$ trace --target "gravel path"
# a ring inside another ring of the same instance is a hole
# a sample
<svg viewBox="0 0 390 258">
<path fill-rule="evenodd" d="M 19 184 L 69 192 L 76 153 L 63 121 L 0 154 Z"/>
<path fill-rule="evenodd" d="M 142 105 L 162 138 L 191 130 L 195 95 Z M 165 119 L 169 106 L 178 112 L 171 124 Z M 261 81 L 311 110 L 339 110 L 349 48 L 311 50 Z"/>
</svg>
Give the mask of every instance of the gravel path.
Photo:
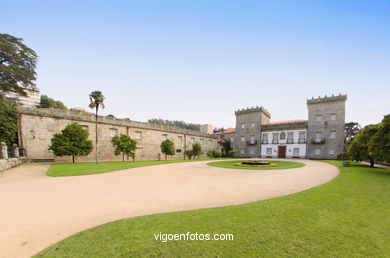
<svg viewBox="0 0 390 258">
<path fill-rule="evenodd" d="M 35 164 L 28 164 L 0 173 L 0 257 L 28 257 L 54 243 L 79 231 L 108 222 L 119 219 L 150 214 L 193 209 L 239 204 L 286 195 L 305 190 L 326 183 L 338 175 L 338 169 L 334 166 L 325 163 L 307 160 L 298 160 L 306 165 L 305 167 L 281 170 L 241 170 L 212 167 L 205 164 L 211 161 L 188 162 L 136 168 L 96 175 L 65 177 L 48 177 L 44 175 L 49 165 Z"/>
</svg>

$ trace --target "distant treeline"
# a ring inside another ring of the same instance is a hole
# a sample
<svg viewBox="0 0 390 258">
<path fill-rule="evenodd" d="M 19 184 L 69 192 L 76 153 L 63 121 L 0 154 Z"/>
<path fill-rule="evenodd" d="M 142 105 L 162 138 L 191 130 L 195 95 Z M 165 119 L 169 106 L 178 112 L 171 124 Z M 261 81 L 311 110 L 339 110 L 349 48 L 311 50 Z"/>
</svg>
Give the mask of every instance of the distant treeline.
<svg viewBox="0 0 390 258">
<path fill-rule="evenodd" d="M 149 119 L 148 122 L 151 123 L 163 125 L 168 125 L 191 130 L 200 131 L 200 124 L 197 124 L 187 123 L 183 121 L 179 121 L 173 120 L 174 121 L 168 120 L 153 118 L 154 119 Z"/>
</svg>

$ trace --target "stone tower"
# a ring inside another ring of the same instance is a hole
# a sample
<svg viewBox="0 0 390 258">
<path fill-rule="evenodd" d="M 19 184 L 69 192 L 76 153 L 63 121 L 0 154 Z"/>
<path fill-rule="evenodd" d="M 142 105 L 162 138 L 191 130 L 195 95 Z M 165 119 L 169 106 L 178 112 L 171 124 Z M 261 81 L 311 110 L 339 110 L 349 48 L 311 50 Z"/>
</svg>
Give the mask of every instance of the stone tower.
<svg viewBox="0 0 390 258">
<path fill-rule="evenodd" d="M 235 111 L 236 121 L 236 130 L 233 148 L 238 151 L 236 156 L 241 157 L 260 157 L 260 146 L 261 124 L 269 124 L 270 119 L 271 115 L 265 108 L 261 107 L 254 107 Z"/>
<path fill-rule="evenodd" d="M 348 95 L 342 95 L 340 94 L 336 96 L 312 98 L 307 100 L 308 116 L 307 156 L 307 158 L 318 159 L 335 159 L 340 152 L 343 152 L 344 140 L 345 114 L 345 103 Z"/>
</svg>

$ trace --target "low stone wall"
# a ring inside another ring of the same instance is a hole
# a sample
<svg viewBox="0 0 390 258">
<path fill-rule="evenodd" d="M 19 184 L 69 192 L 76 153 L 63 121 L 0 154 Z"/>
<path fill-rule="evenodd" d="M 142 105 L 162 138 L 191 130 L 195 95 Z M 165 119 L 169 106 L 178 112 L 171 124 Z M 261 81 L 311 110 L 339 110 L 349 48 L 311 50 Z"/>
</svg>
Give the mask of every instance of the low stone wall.
<svg viewBox="0 0 390 258">
<path fill-rule="evenodd" d="M 12 158 L 8 159 L 0 159 L 0 172 L 2 172 L 9 169 L 17 166 L 23 163 L 24 161 L 24 159 L 18 158 Z"/>
</svg>

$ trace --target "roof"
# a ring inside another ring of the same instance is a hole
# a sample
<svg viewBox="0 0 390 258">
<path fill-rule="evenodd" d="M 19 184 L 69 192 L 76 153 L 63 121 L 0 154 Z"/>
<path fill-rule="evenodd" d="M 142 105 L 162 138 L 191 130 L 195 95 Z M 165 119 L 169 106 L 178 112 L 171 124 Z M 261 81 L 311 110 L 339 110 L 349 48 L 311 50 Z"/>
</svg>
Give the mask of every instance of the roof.
<svg viewBox="0 0 390 258">
<path fill-rule="evenodd" d="M 268 123 L 272 125 L 281 124 L 285 124 L 298 123 L 307 122 L 307 120 L 301 120 L 295 119 L 297 120 L 292 120 L 276 121 L 275 121 Z"/>
<path fill-rule="evenodd" d="M 236 129 L 234 128 L 228 128 L 224 130 L 222 131 L 224 132 L 220 131 L 213 134 L 216 135 L 221 135 L 222 133 L 225 134 L 235 133 L 236 131 Z"/>
</svg>

